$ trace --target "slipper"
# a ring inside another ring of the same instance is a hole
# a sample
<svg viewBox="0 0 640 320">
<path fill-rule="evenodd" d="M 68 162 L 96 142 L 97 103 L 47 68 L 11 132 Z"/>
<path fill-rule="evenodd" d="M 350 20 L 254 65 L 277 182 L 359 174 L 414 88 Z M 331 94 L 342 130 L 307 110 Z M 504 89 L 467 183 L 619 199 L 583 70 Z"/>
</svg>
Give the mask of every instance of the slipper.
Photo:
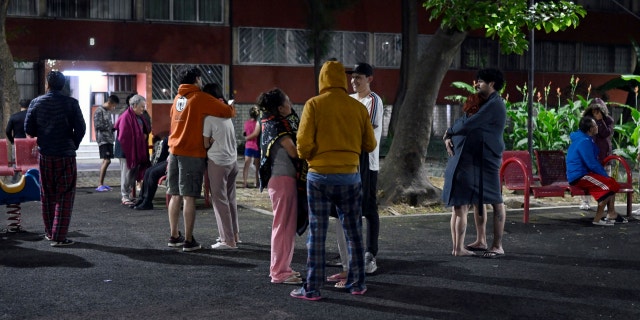
<svg viewBox="0 0 640 320">
<path fill-rule="evenodd" d="M 123 198 L 122 203 L 122 205 L 132 207 L 130 206 L 134 206 L 136 204 L 133 201 L 129 200 L 124 200 Z"/>
<path fill-rule="evenodd" d="M 486 251 L 480 256 L 483 258 L 494 259 L 499 258 L 504 256 L 504 253 L 495 252 L 491 251 Z"/>
<path fill-rule="evenodd" d="M 290 276 L 282 282 L 280 283 L 285 284 L 302 284 L 302 279 L 294 275 L 292 275 Z"/>
<path fill-rule="evenodd" d="M 467 244 L 464 248 L 469 251 L 475 252 L 478 251 L 485 251 L 487 250 L 486 246 L 485 248 L 479 247 L 475 247 L 468 245 Z"/>
<path fill-rule="evenodd" d="M 344 289 L 346 285 L 346 279 L 343 279 L 339 281 L 334 285 L 335 288 Z"/>
<path fill-rule="evenodd" d="M 339 273 L 332 275 L 328 277 L 327 278 L 326 280 L 330 282 L 339 282 L 343 280 L 346 280 L 346 276 L 341 274 L 342 273 Z"/>
</svg>

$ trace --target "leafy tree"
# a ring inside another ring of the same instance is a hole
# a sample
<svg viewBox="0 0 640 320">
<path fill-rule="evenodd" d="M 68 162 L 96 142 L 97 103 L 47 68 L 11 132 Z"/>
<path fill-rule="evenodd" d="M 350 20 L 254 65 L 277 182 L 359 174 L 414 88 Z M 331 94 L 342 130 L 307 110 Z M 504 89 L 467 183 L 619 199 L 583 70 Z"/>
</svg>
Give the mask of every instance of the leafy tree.
<svg viewBox="0 0 640 320">
<path fill-rule="evenodd" d="M 533 28 L 547 32 L 555 32 L 578 26 L 579 18 L 586 16 L 586 11 L 580 6 L 568 1 L 539 2 L 529 7 L 527 0 L 425 0 L 422 5 L 430 14 L 430 20 L 438 19 L 440 24 L 426 51 L 421 53 L 418 63 L 412 68 L 413 76 L 397 116 L 393 140 L 381 171 L 379 181 L 382 192 L 379 200 L 384 204 L 402 202 L 414 205 L 427 205 L 439 202 L 440 190 L 433 186 L 428 177 L 425 158 L 431 133 L 433 109 L 443 79 L 453 58 L 470 31 L 481 30 L 490 38 L 497 38 L 504 53 L 514 53 L 521 54 L 528 49 L 527 30 Z"/>
<path fill-rule="evenodd" d="M 7 42 L 7 34 L 5 25 L 7 14 L 7 10 L 10 0 L 0 0 L 0 85 L 0 103 L 2 103 L 2 111 L 1 118 L 2 128 L 4 128 L 11 114 L 18 111 L 18 102 L 19 94 L 17 84 L 15 80 L 15 75 L 14 60 Z M 0 130 L 0 135 L 5 138 L 4 130 Z"/>
</svg>

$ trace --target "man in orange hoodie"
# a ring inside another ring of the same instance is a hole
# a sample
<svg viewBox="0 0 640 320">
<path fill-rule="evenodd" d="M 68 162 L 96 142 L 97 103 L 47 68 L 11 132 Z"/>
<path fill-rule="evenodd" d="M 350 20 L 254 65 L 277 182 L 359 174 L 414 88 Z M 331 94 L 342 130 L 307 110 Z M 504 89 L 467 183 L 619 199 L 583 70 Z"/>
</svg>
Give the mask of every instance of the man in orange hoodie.
<svg viewBox="0 0 640 320">
<path fill-rule="evenodd" d="M 201 194 L 206 155 L 202 138 L 204 118 L 209 115 L 224 118 L 231 118 L 235 116 L 235 109 L 201 90 L 202 86 L 201 72 L 198 68 L 191 66 L 182 66 L 179 77 L 180 84 L 170 112 L 170 133 L 168 142 L 170 154 L 168 159 L 167 178 L 167 193 L 171 195 L 168 212 L 171 234 L 168 244 L 171 247 L 182 247 L 185 252 L 201 249 L 200 245 L 192 235 L 195 221 L 195 198 Z M 183 209 L 185 236 L 178 231 L 178 224 L 181 205 Z"/>
</svg>

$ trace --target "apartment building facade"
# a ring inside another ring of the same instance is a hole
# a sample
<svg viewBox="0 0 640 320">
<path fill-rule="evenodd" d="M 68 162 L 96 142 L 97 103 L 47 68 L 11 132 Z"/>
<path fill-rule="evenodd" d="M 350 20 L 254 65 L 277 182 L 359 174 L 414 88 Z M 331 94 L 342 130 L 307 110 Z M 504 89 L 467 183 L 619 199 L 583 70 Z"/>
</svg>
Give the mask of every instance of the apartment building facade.
<svg viewBox="0 0 640 320">
<path fill-rule="evenodd" d="M 306 36 L 310 15 L 306 1 L 294 0 L 265 1 L 261 0 L 23 0 L 10 2 L 6 25 L 10 47 L 16 63 L 21 98 L 31 98 L 44 92 L 44 76 L 48 70 L 57 69 L 69 76 L 71 94 L 79 100 L 90 129 L 93 110 L 110 94 L 127 95 L 133 91 L 146 96 L 155 134 L 167 132 L 169 108 L 177 89 L 177 68 L 184 64 L 198 65 L 205 73 L 205 82 L 219 82 L 236 101 L 240 114 L 235 123 L 238 128 L 248 116 L 248 110 L 261 92 L 278 86 L 286 92 L 298 109 L 316 92 L 313 62 L 309 57 Z M 555 34 L 535 33 L 535 83 L 539 90 L 546 85 L 566 87 L 572 74 L 580 78 L 582 83 L 596 87 L 610 79 L 633 71 L 636 59 L 631 43 L 640 27 L 640 4 L 635 1 L 582 0 L 577 2 L 587 7 L 588 14 L 577 29 Z M 349 67 L 360 61 L 369 62 L 376 67 L 372 89 L 382 96 L 387 106 L 394 103 L 398 82 L 401 52 L 401 7 L 399 1 L 363 0 L 336 14 L 328 57 L 335 57 Z M 506 93 L 518 100 L 520 95 L 516 87 L 526 84 L 530 52 L 522 56 L 501 54 L 496 41 L 484 38 L 482 34 L 472 33 L 463 44 L 444 80 L 437 102 L 448 118 L 454 110 L 445 96 L 462 93 L 448 85 L 454 81 L 472 82 L 477 68 L 495 66 L 504 70 L 508 80 Z M 425 11 L 417 1 L 420 49 L 426 47 L 438 24 L 429 21 Z M 624 103 L 627 92 L 615 90 L 607 93 L 610 100 Z M 86 137 L 82 144 L 94 145 L 93 134 Z"/>
</svg>

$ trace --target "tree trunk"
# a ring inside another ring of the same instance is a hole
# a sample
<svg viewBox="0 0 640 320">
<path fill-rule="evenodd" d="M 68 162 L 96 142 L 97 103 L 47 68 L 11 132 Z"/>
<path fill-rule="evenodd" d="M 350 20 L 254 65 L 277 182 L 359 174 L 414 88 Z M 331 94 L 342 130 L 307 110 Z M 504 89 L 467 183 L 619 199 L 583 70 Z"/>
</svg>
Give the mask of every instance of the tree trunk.
<svg viewBox="0 0 640 320">
<path fill-rule="evenodd" d="M 7 42 L 6 31 L 5 25 L 9 0 L 0 0 L 0 29 L 0 101 L 2 104 L 2 122 L 2 129 L 0 135 L 2 138 L 6 138 L 4 130 L 11 114 L 17 112 L 19 109 L 18 105 L 19 93 L 15 79 L 15 71 L 13 57 Z"/>
<path fill-rule="evenodd" d="M 421 1 L 411 0 L 402 0 L 401 4 L 402 8 L 402 54 L 400 69 L 400 77 L 396 95 L 396 100 L 393 107 L 392 112 L 389 129 L 389 135 L 393 137 L 398 120 L 398 115 L 404 100 L 407 90 L 407 84 L 411 81 L 410 77 L 414 74 L 410 70 L 416 65 L 418 41 L 418 23 L 416 5 Z"/>
<path fill-rule="evenodd" d="M 453 58 L 466 37 L 467 33 L 453 30 L 438 29 L 434 35 L 426 51 L 422 54 L 419 62 L 414 68 L 415 73 L 408 87 L 405 98 L 399 113 L 398 124 L 389 152 L 380 171 L 379 183 L 382 194 L 380 198 L 381 204 L 404 203 L 424 206 L 439 203 L 441 190 L 433 186 L 428 177 L 426 158 L 427 150 L 431 134 L 434 107 L 439 89 Z"/>
</svg>

